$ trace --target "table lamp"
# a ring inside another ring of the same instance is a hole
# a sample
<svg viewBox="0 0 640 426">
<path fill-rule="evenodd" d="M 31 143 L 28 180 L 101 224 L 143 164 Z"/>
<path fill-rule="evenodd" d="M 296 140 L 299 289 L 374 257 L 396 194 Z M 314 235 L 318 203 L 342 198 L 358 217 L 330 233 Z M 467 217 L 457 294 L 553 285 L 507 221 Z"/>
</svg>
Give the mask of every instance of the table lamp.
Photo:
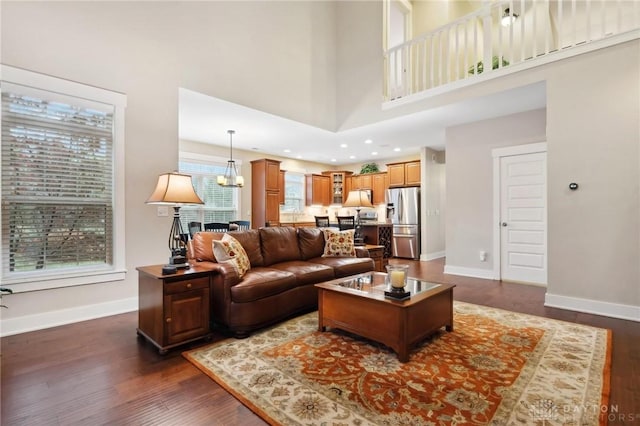
<svg viewBox="0 0 640 426">
<path fill-rule="evenodd" d="M 190 175 L 174 172 L 162 174 L 158 177 L 157 186 L 149 198 L 146 202 L 147 204 L 172 205 L 174 210 L 173 223 L 170 231 L 168 244 L 171 253 L 169 264 L 179 268 L 188 268 L 189 266 L 187 262 L 185 242 L 182 237 L 185 234 L 181 225 L 179 211 L 180 207 L 187 204 L 205 204 L 196 193 L 193 186 L 192 180 Z"/>
<path fill-rule="evenodd" d="M 349 191 L 347 199 L 343 205 L 343 207 L 356 207 L 356 223 L 355 227 L 354 240 L 355 244 L 359 245 L 363 245 L 364 243 L 361 233 L 360 210 L 363 207 L 373 207 L 368 195 L 367 191 L 361 190 L 353 190 Z"/>
</svg>

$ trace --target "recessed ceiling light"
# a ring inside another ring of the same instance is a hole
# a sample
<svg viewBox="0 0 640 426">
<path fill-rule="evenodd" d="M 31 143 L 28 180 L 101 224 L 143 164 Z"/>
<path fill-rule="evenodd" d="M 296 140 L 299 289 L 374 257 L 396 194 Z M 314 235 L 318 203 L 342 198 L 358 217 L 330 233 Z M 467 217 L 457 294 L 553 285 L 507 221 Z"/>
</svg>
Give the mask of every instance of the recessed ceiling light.
<svg viewBox="0 0 640 426">
<path fill-rule="evenodd" d="M 371 144 L 372 142 L 372 140 L 370 139 L 368 139 L 363 143 L 367 144 Z"/>
<path fill-rule="evenodd" d="M 330 161 L 332 162 L 336 162 L 337 160 L 334 158 L 333 157 Z"/>
<path fill-rule="evenodd" d="M 349 146 L 345 143 L 344 143 L 339 146 L 342 148 L 346 148 Z"/>
<path fill-rule="evenodd" d="M 371 155 L 375 156 L 379 154 L 378 153 L 377 151 L 373 151 L 372 153 L 371 151 Z"/>
<path fill-rule="evenodd" d="M 354 159 L 357 157 L 354 155 L 349 156 L 350 159 Z"/>
<path fill-rule="evenodd" d="M 401 148 L 397 147 L 393 149 L 395 150 L 393 151 L 397 152 L 401 151 Z"/>
<path fill-rule="evenodd" d="M 296 157 L 297 159 L 301 159 L 303 157 L 301 155 L 297 155 Z"/>
<path fill-rule="evenodd" d="M 290 153 L 292 151 L 289 149 L 284 149 L 285 154 L 286 153 Z"/>
</svg>

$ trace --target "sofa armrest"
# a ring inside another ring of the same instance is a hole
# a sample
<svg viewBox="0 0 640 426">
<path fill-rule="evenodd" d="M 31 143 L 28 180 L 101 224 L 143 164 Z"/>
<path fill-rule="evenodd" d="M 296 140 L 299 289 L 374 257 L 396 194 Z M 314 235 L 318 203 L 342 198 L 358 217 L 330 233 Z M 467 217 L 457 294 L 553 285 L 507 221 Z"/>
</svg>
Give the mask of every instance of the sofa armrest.
<svg viewBox="0 0 640 426">
<path fill-rule="evenodd" d="M 357 257 L 362 258 L 371 257 L 367 248 L 363 246 L 355 246 L 356 256 Z"/>
<path fill-rule="evenodd" d="M 210 281 L 210 289 L 211 317 L 215 322 L 229 323 L 230 309 L 232 303 L 231 298 L 231 288 L 241 281 L 236 269 L 230 263 L 211 263 L 212 267 L 212 271 Z"/>
</svg>

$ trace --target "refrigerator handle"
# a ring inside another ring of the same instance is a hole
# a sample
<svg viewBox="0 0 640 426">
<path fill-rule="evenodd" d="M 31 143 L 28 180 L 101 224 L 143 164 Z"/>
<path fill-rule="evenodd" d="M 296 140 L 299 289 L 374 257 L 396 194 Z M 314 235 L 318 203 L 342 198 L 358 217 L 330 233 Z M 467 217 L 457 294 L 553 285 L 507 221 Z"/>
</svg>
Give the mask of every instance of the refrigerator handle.
<svg viewBox="0 0 640 426">
<path fill-rule="evenodd" d="M 402 191 L 399 191 L 398 196 L 398 216 L 400 223 L 404 223 L 404 208 L 403 195 Z"/>
</svg>

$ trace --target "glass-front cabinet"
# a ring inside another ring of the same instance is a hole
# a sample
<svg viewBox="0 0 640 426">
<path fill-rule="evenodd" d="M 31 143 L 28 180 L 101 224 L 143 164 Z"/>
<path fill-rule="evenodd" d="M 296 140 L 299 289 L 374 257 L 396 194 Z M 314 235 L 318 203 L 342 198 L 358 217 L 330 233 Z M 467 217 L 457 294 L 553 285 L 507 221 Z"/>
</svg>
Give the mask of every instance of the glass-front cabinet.
<svg viewBox="0 0 640 426">
<path fill-rule="evenodd" d="M 350 176 L 354 173 L 349 171 L 325 171 L 321 173 L 330 178 L 330 196 L 331 204 L 343 204 L 346 200 L 348 193 L 351 188 L 350 183 Z"/>
</svg>

